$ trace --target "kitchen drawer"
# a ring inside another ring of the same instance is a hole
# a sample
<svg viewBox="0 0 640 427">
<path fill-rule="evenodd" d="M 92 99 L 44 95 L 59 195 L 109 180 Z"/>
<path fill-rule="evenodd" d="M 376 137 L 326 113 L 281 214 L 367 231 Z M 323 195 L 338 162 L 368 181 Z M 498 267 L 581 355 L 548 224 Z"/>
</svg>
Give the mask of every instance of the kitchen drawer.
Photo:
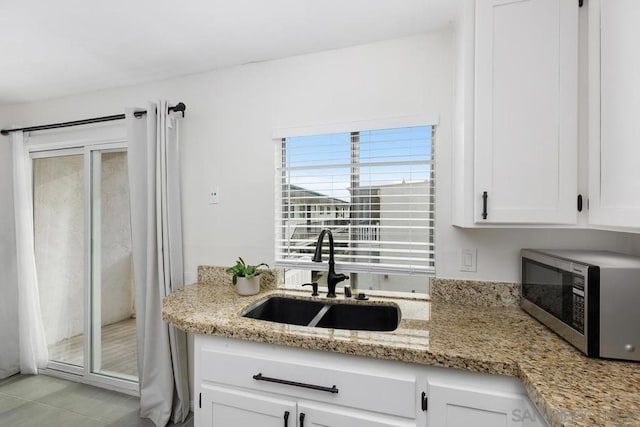
<svg viewBox="0 0 640 427">
<path fill-rule="evenodd" d="M 416 418 L 416 377 L 407 374 L 403 375 L 396 372 L 385 372 L 363 369 L 343 369 L 331 366 L 331 362 L 336 358 L 326 357 L 326 360 L 315 358 L 309 361 L 290 360 L 282 361 L 282 356 L 275 360 L 275 355 L 263 354 L 254 354 L 250 356 L 229 350 L 212 349 L 204 347 L 199 355 L 201 377 L 204 382 L 222 384 L 259 391 L 270 394 L 276 393 L 281 395 L 338 405 L 410 418 Z M 286 384 L 254 379 L 259 373 L 264 377 L 297 383 L 299 384 Z M 323 387 L 324 390 L 306 388 L 301 385 L 306 384 Z M 338 393 L 328 392 L 334 385 Z"/>
</svg>

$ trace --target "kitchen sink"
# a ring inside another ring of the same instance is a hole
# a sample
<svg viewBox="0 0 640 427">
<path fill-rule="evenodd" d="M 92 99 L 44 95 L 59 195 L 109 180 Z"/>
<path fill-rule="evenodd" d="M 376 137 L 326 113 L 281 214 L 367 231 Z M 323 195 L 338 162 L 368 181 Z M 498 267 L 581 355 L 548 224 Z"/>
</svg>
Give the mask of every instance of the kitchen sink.
<svg viewBox="0 0 640 427">
<path fill-rule="evenodd" d="M 328 310 L 316 325 L 316 327 L 356 330 L 381 331 L 392 331 L 397 329 L 400 319 L 400 310 L 394 306 L 365 304 L 331 304 Z"/>
<path fill-rule="evenodd" d="M 241 315 L 245 317 L 280 323 L 326 328 L 374 331 L 392 331 L 398 328 L 401 317 L 401 312 L 397 306 L 370 304 L 359 304 L 326 302 L 304 299 L 291 298 L 279 296 L 273 296 L 258 302 L 245 310 Z"/>
<path fill-rule="evenodd" d="M 243 312 L 242 316 L 257 319 L 275 322 L 307 326 L 324 306 L 323 302 L 308 300 L 273 296 L 259 302 Z"/>
</svg>

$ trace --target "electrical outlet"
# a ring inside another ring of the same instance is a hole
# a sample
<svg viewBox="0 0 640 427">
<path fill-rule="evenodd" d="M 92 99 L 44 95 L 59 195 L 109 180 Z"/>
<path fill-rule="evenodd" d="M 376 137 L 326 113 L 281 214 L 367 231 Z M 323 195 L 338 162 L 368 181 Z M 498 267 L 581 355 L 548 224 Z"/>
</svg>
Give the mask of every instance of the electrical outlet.
<svg viewBox="0 0 640 427">
<path fill-rule="evenodd" d="M 477 272 L 477 248 L 471 249 L 464 248 L 460 250 L 460 271 L 467 272 Z"/>
</svg>

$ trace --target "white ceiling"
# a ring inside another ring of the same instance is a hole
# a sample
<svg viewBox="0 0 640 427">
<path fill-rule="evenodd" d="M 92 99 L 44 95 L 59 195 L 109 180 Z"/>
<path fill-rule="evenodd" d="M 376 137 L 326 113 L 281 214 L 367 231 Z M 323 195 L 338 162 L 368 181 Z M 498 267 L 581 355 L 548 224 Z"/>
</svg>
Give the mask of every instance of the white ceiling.
<svg viewBox="0 0 640 427">
<path fill-rule="evenodd" d="M 338 48 L 432 31 L 445 27 L 453 17 L 456 0 L 52 0 L 0 0 L 0 105 L 31 101 L 202 72 L 218 68 Z"/>
</svg>

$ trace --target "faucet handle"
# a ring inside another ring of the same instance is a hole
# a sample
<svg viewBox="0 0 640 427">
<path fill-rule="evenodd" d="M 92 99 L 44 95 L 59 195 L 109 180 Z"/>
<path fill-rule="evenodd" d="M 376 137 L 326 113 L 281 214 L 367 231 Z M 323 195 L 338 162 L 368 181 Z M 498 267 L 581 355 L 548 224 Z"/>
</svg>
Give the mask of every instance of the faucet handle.
<svg viewBox="0 0 640 427">
<path fill-rule="evenodd" d="M 335 275 L 336 283 L 338 283 L 344 280 L 349 280 L 349 276 L 342 273 Z"/>
<path fill-rule="evenodd" d="M 318 296 L 318 284 L 317 282 L 314 282 L 310 283 L 306 283 L 301 286 L 311 286 L 312 288 L 312 296 Z"/>
</svg>

